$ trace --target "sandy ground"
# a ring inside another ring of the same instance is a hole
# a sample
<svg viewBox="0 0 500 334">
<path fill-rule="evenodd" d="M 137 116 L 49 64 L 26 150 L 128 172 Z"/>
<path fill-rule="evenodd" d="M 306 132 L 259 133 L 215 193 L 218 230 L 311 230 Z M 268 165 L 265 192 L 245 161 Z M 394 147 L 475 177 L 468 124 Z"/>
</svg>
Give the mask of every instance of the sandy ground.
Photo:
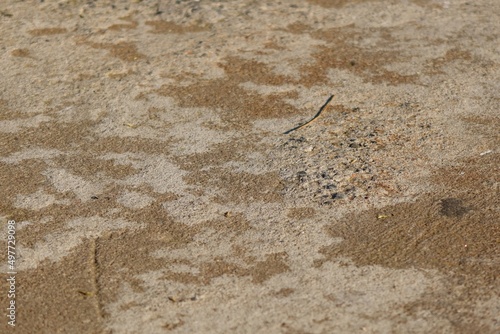
<svg viewBox="0 0 500 334">
<path fill-rule="evenodd" d="M 7 0 L 0 2 L 0 211 L 3 246 L 0 332 L 9 333 L 500 333 L 500 172 L 500 0 L 407 0 L 211 1 Z M 7 237 L 9 220 L 15 220 L 15 298 L 8 297 Z M 333 93 L 334 98 L 313 123 L 287 134 L 283 133 L 310 119 Z M 16 328 L 8 326 L 7 308 L 14 299 L 16 303 Z"/>
</svg>

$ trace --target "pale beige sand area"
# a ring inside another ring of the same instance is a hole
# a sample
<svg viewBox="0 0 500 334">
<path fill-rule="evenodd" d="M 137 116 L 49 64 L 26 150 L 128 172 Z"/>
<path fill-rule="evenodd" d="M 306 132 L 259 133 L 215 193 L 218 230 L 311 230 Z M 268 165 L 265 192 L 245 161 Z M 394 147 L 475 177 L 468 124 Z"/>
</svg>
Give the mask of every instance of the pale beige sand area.
<svg viewBox="0 0 500 334">
<path fill-rule="evenodd" d="M 2 310 L 1 333 L 500 333 L 500 170 L 500 2 L 496 0 L 344 0 L 275 1 L 143 0 L 128 1 L 92 0 L 1 1 L 0 7 L 0 176 L 2 243 L 7 244 L 7 221 L 16 220 L 16 328 L 10 327 Z M 289 133 L 285 132 L 309 120 L 333 93 L 334 97 L 314 122 Z M 7 281 L 3 279 L 0 307 L 4 311 L 9 303 Z M 8 269 L 5 259 L 0 265 L 4 278 Z"/>
</svg>

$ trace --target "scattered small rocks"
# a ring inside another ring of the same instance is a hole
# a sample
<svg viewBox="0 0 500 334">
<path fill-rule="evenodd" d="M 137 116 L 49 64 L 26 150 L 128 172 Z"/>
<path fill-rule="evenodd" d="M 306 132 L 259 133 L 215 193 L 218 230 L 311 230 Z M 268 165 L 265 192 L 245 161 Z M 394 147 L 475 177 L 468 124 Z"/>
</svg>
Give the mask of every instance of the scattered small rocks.
<svg viewBox="0 0 500 334">
<path fill-rule="evenodd" d="M 390 116 L 399 122 L 394 121 L 381 112 L 377 114 L 360 108 L 353 108 L 352 112 L 338 113 L 322 120 L 322 123 L 298 130 L 296 134 L 286 135 L 279 141 L 275 158 L 279 161 L 281 175 L 285 181 L 285 192 L 294 196 L 307 197 L 322 205 L 340 204 L 357 198 L 368 199 L 376 195 L 395 195 L 401 187 L 397 182 L 402 170 L 400 157 L 386 152 L 394 152 L 403 156 L 408 155 L 408 146 L 422 138 L 432 138 L 431 126 L 421 127 L 418 118 L 419 109 L 412 104 L 406 103 Z M 396 124 L 407 124 L 404 129 Z"/>
</svg>

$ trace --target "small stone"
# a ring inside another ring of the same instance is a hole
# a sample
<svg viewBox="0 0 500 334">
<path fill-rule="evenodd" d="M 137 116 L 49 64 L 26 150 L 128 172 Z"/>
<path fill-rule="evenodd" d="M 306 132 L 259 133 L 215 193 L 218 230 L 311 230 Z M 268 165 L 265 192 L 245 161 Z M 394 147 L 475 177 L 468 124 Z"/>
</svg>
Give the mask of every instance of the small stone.
<svg viewBox="0 0 500 334">
<path fill-rule="evenodd" d="M 301 171 L 297 173 L 297 175 L 298 181 L 303 182 L 305 181 L 307 174 L 305 171 Z"/>
<path fill-rule="evenodd" d="M 355 148 L 355 149 L 360 147 L 361 146 L 357 143 L 353 143 L 349 144 L 350 149 L 351 148 Z"/>
<path fill-rule="evenodd" d="M 346 196 L 344 194 L 340 193 L 335 193 L 331 195 L 331 198 L 334 199 L 342 199 Z"/>
</svg>

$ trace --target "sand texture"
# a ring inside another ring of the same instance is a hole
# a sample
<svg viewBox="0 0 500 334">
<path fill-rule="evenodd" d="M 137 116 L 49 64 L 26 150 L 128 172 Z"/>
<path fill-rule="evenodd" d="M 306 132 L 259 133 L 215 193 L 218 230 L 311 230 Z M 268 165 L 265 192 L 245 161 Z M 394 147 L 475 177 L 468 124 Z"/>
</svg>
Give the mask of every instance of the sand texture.
<svg viewBox="0 0 500 334">
<path fill-rule="evenodd" d="M 277 1 L 243 0 L 228 1 L 192 0 L 5 0 L 0 2 L 0 211 L 2 250 L 1 333 L 500 333 L 500 0 L 297 0 Z M 9 220 L 16 220 L 16 327 L 7 325 L 7 226 Z M 312 118 L 332 94 L 333 98 L 313 122 L 287 133 Z"/>
</svg>

